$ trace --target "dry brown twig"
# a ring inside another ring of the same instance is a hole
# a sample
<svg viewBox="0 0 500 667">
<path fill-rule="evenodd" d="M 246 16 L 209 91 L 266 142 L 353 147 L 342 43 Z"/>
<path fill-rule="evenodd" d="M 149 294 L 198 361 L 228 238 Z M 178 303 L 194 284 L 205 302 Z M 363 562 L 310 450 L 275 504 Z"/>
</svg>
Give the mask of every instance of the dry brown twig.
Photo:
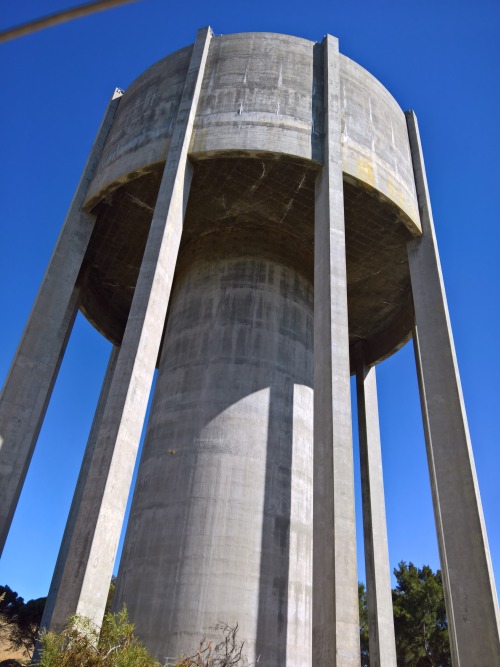
<svg viewBox="0 0 500 667">
<path fill-rule="evenodd" d="M 231 626 L 226 623 L 219 622 L 215 629 L 222 631 L 223 635 L 222 641 L 215 645 L 204 637 L 200 643 L 197 652 L 190 656 L 184 657 L 177 663 L 175 667 L 251 667 L 259 662 L 249 663 L 246 657 L 243 653 L 244 643 L 237 640 L 238 624 Z"/>
</svg>

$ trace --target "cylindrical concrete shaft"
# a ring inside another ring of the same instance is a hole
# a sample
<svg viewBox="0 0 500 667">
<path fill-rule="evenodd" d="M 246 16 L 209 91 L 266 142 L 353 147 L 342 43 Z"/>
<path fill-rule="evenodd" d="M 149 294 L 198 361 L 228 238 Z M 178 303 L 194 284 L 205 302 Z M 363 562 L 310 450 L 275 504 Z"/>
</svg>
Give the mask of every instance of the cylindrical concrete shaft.
<svg viewBox="0 0 500 667">
<path fill-rule="evenodd" d="M 354 504 L 354 485 L 350 391 L 350 374 L 343 186 L 340 144 L 340 88 L 338 40 L 327 34 L 321 47 L 324 66 L 324 164 L 316 184 L 314 280 L 314 479 L 313 651 L 312 664 L 316 667 L 354 667 L 360 664 L 358 590 L 356 552 L 356 534 Z"/>
<path fill-rule="evenodd" d="M 229 257 L 204 257 L 192 263 L 178 278 L 171 306 L 153 404 L 118 576 L 115 607 L 126 604 L 140 637 L 161 661 L 195 649 L 201 638 L 219 639 L 218 621 L 239 626 L 239 639 L 245 641 L 245 653 L 268 667 L 303 666 L 308 664 L 311 647 L 312 400 L 313 288 L 308 280 L 278 261 L 251 256 Z"/>
<path fill-rule="evenodd" d="M 370 662 L 371 667 L 396 667 L 396 651 L 390 573 L 384 494 L 376 377 L 375 367 L 370 368 L 364 365 L 362 350 L 358 348 L 358 356 L 356 363 L 357 398 L 362 495 L 364 540 L 366 569 Z"/>
<path fill-rule="evenodd" d="M 94 226 L 95 217 L 81 210 L 97 166 L 122 93 L 116 89 L 105 114 L 78 186 L 67 214 L 66 219 L 37 296 L 0 396 L 0 554 L 3 548 L 55 382 L 78 307 L 79 295 L 77 280 Z"/>
<path fill-rule="evenodd" d="M 417 123 L 413 112 L 406 112 L 423 233 L 422 238 L 409 244 L 409 262 L 416 323 L 414 335 L 415 349 L 434 508 L 444 587 L 453 665 L 457 667 L 482 667 L 500 664 L 500 624 L 498 602 L 462 393 L 435 235 L 431 208 Z"/>
</svg>

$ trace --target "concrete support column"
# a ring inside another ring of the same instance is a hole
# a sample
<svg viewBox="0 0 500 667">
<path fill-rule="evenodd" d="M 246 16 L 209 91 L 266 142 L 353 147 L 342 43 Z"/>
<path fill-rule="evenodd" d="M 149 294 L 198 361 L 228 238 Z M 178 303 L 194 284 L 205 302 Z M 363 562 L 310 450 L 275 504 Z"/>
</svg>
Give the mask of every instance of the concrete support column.
<svg viewBox="0 0 500 667">
<path fill-rule="evenodd" d="M 423 237 L 409 243 L 408 252 L 416 322 L 414 340 L 428 458 L 449 628 L 452 660 L 455 667 L 481 667 L 500 664 L 499 610 L 469 434 L 435 235 L 417 121 L 412 111 L 406 113 L 423 233 Z"/>
<path fill-rule="evenodd" d="M 364 539 L 367 585 L 367 596 L 370 654 L 370 667 L 396 667 L 396 652 L 390 574 L 384 494 L 375 366 L 368 368 L 364 363 L 362 352 L 359 348 L 356 363 L 357 399 L 362 492 Z"/>
<path fill-rule="evenodd" d="M 110 386 L 78 515 L 74 522 L 71 551 L 76 560 L 67 566 L 62 576 L 51 625 L 55 630 L 55 622 L 63 622 L 66 615 L 75 613 L 88 617 L 97 625 L 101 623 L 128 497 L 138 447 L 161 340 L 180 240 L 192 173 L 187 157 L 187 153 L 212 31 L 208 28 L 200 30 L 194 45 L 174 130 L 127 324 Z"/>
<path fill-rule="evenodd" d="M 91 181 L 97 166 L 122 93 L 118 88 L 110 101 L 68 212 L 58 240 L 38 293 L 0 397 L 0 554 L 5 542 L 58 372 L 77 311 L 79 298 L 77 279 L 95 223 L 95 216 L 86 213 L 82 208 Z"/>
<path fill-rule="evenodd" d="M 314 483 L 313 506 L 313 655 L 312 664 L 316 667 L 342 667 L 360 664 L 359 632 L 352 440 L 345 242 L 342 168 L 340 151 L 339 56 L 337 39 L 327 34 L 323 42 L 324 66 L 324 144 L 323 167 L 316 184 L 315 224 L 314 311 Z"/>
<path fill-rule="evenodd" d="M 78 518 L 90 467 L 95 455 L 101 457 L 102 453 L 96 451 L 97 437 L 100 427 L 119 353 L 119 347 L 114 346 L 112 350 L 91 429 L 78 479 L 59 553 L 41 623 L 41 629 L 51 628 L 58 631 L 63 628 L 69 613 L 64 607 L 64 595 L 59 596 L 60 586 L 64 576 L 72 576 L 71 572 L 79 560 L 78 546 L 73 539 L 75 524 Z M 93 513 L 99 513 L 100 498 L 96 498 L 97 504 Z"/>
</svg>

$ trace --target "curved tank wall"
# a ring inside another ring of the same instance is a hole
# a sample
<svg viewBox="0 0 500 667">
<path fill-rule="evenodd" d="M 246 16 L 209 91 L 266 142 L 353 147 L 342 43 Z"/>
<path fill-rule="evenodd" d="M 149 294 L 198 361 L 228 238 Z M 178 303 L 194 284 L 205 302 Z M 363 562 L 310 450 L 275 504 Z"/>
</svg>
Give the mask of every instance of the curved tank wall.
<svg viewBox="0 0 500 667">
<path fill-rule="evenodd" d="M 200 158 L 216 153 L 238 151 L 282 153 L 321 161 L 321 144 L 317 135 L 313 130 L 313 91 L 315 83 L 314 60 L 314 42 L 290 36 L 266 33 L 244 33 L 216 39 L 211 47 L 196 117 L 190 152 Z"/>
<path fill-rule="evenodd" d="M 252 155 L 263 153 L 281 154 L 321 163 L 322 103 L 322 65 L 314 42 L 291 36 L 268 33 L 245 33 L 216 37 L 212 40 L 195 121 L 190 150 L 193 160 L 229 153 Z M 345 176 L 376 190 L 398 207 L 404 215 L 404 221 L 414 233 L 419 233 L 420 227 L 404 114 L 389 92 L 368 72 L 345 56 L 341 56 L 342 160 Z M 156 63 L 137 79 L 124 94 L 104 150 L 97 173 L 90 187 L 87 204 L 90 209 L 110 190 L 165 161 L 192 48 L 188 46 Z"/>
<path fill-rule="evenodd" d="M 400 208 L 419 230 L 420 224 L 406 121 L 403 112 L 392 96 L 383 85 L 362 67 L 345 56 L 341 56 L 340 86 L 341 100 L 342 164 L 345 179 L 353 178 L 381 193 Z"/>
<path fill-rule="evenodd" d="M 133 179 L 147 171 L 153 165 L 160 162 L 165 162 L 181 97 L 192 50 L 191 44 L 161 60 L 148 69 L 129 86 L 121 101 L 114 119 L 112 128 L 107 138 L 98 169 L 89 190 L 89 199 L 100 199 L 99 193 Z"/>
</svg>

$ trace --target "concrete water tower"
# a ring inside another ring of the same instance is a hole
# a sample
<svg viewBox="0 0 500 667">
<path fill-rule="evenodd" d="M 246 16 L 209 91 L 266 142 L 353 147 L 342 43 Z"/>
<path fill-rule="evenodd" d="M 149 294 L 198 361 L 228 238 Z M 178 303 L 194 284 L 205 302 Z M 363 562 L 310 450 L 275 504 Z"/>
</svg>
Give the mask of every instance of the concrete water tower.
<svg viewBox="0 0 500 667">
<path fill-rule="evenodd" d="M 323 667 L 360 665 L 350 395 L 350 375 L 356 372 L 372 665 L 396 665 L 378 423 L 375 366 L 413 336 L 454 664 L 469 667 L 500 664 L 498 608 L 433 227 L 418 128 L 413 112 L 403 113 L 388 91 L 363 68 L 339 53 L 337 39 L 327 35 L 320 44 L 285 35 L 256 33 L 216 36 L 204 28 L 193 43 L 152 66 L 126 90 L 114 93 L 86 166 L 4 388 L 0 406 L 1 527 L 5 539 L 77 309 L 114 345 L 51 587 L 44 623 L 56 629 L 75 611 L 101 622 L 154 371 L 159 370 L 118 578 L 116 605 L 125 603 L 143 641 L 162 660 L 193 648 L 203 634 L 211 636 L 219 619 L 239 626 L 249 657 L 268 667 Z"/>
</svg>

